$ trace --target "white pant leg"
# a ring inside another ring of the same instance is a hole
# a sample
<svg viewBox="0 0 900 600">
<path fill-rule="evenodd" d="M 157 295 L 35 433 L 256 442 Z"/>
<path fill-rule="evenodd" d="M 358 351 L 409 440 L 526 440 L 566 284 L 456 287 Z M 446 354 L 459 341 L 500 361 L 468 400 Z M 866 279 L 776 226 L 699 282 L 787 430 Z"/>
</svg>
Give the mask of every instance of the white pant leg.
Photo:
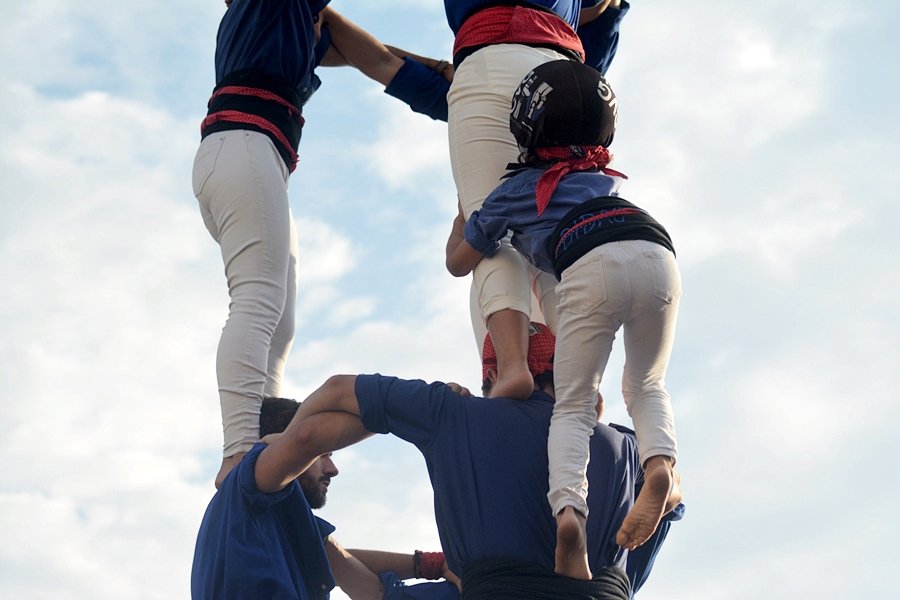
<svg viewBox="0 0 900 600">
<path fill-rule="evenodd" d="M 622 244 L 634 254 L 631 266 L 634 303 L 630 315 L 623 328 L 625 359 L 622 384 L 623 398 L 635 429 L 641 463 L 654 456 L 667 456 L 677 460 L 677 447 L 674 418 L 669 395 L 665 387 L 665 377 L 673 345 L 679 304 L 682 290 L 679 271 L 673 254 L 659 245 L 645 241 L 632 241 Z"/>
<path fill-rule="evenodd" d="M 283 313 L 272 337 L 268 358 L 267 371 L 267 378 L 264 393 L 264 397 L 282 397 L 282 387 L 287 359 L 294 341 L 295 329 L 295 313 L 298 284 L 299 252 L 296 225 L 292 212 L 289 211 L 290 239 L 290 255 L 286 280 L 286 300 Z"/>
<path fill-rule="evenodd" d="M 587 487 L 586 472 L 589 456 L 589 439 L 597 419 L 595 406 L 598 387 L 610 355 L 615 335 L 627 315 L 630 299 L 621 279 L 622 269 L 611 268 L 601 251 L 608 248 L 608 244 L 594 249 L 566 269 L 557 288 L 559 316 L 554 371 L 556 398 L 548 437 L 549 487 L 548 499 L 555 516 L 565 507 L 570 505 L 587 517 Z"/>
<path fill-rule="evenodd" d="M 674 422 L 668 396 L 664 388 L 664 377 L 673 342 L 678 303 L 682 289 L 673 254 L 655 243 L 643 241 L 625 241 L 606 244 L 593 249 L 564 272 L 557 290 L 559 298 L 559 321 L 554 373 L 556 398 L 548 442 L 550 485 L 548 499 L 555 514 L 570 505 L 586 514 L 587 481 L 585 476 L 589 453 L 589 437 L 596 418 L 595 406 L 597 389 L 609 358 L 616 331 L 622 326 L 624 330 L 626 362 L 623 384 L 627 406 L 636 430 L 641 460 L 657 455 L 676 456 Z"/>
<path fill-rule="evenodd" d="M 296 261 L 296 240 L 291 237 L 291 218 L 287 194 L 288 169 L 269 138 L 256 132 L 233 130 L 210 135 L 201 144 L 194 163 L 193 184 L 204 221 L 213 238 L 220 244 L 230 298 L 229 313 L 218 347 L 216 366 L 223 423 L 225 457 L 247 450 L 259 439 L 259 412 L 268 376 L 271 346 L 276 330 L 293 331 L 293 322 L 282 323 L 286 306 L 294 303 L 295 298 L 289 298 L 291 263 Z M 293 315 L 291 310 L 287 317 L 292 321 Z"/>
<path fill-rule="evenodd" d="M 448 129 L 451 165 L 460 203 L 466 218 L 481 206 L 486 196 L 496 188 L 506 171 L 506 165 L 517 160 L 520 151 L 509 129 L 509 115 L 512 95 L 524 76 L 537 65 L 567 57 L 553 50 L 510 44 L 485 47 L 466 58 L 455 73 L 448 95 Z M 530 284 L 524 261 L 508 243 L 504 243 L 496 256 L 480 263 L 473 273 L 472 321 L 479 353 L 483 343 L 484 319 L 497 310 L 509 308 L 530 314 Z"/>
</svg>

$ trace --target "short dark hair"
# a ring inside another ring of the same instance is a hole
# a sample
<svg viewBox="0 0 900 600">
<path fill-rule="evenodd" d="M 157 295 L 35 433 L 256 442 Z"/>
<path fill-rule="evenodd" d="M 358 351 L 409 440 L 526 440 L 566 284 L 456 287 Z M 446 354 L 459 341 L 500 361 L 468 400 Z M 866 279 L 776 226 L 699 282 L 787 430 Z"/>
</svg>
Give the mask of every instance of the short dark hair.
<svg viewBox="0 0 900 600">
<path fill-rule="evenodd" d="M 300 403 L 292 399 L 278 398 L 264 398 L 261 409 L 260 416 L 260 438 L 272 433 L 280 433 L 284 431 L 296 413 Z"/>
</svg>

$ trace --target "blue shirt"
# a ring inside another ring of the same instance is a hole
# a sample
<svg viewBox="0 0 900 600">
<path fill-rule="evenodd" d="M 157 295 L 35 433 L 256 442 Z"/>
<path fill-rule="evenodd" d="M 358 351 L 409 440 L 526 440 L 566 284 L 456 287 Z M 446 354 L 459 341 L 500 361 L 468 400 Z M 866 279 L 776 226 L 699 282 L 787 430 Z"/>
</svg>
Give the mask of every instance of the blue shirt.
<svg viewBox="0 0 900 600">
<path fill-rule="evenodd" d="M 554 273 L 554 257 L 548 244 L 560 219 L 574 208 L 588 200 L 603 196 L 617 196 L 622 178 L 595 171 L 587 171 L 570 173 L 563 177 L 544 212 L 538 218 L 535 195 L 535 188 L 538 180 L 544 172 L 545 168 L 527 168 L 504 180 L 485 200 L 481 209 L 471 214 L 464 227 L 465 240 L 476 250 L 489 257 L 496 253 L 502 239 L 510 229 L 513 233 L 512 244 L 532 264 L 544 271 Z"/>
<path fill-rule="evenodd" d="M 423 454 L 433 488 L 436 522 L 447 562 L 452 571 L 460 574 L 470 561 L 489 558 L 510 558 L 528 561 L 554 569 L 555 521 L 547 501 L 548 485 L 547 439 L 553 406 L 552 397 L 537 391 L 527 400 L 463 398 L 445 385 L 372 375 L 357 377 L 356 391 L 363 423 L 370 432 L 391 433 L 415 445 Z M 624 569 L 627 553 L 615 544 L 615 533 L 633 503 L 639 463 L 635 439 L 605 425 L 597 425 L 591 438 L 591 459 L 588 470 L 589 485 L 588 554 L 592 570 L 614 565 Z"/>
<path fill-rule="evenodd" d="M 218 31 L 215 58 L 216 81 L 217 85 L 228 75 L 239 70 L 254 69 L 285 80 L 297 90 L 303 104 L 321 84 L 314 71 L 328 47 L 330 40 L 325 29 L 320 40 L 316 42 L 313 19 L 331 0 L 234 0 L 222 19 Z"/>
<path fill-rule="evenodd" d="M 585 51 L 585 64 L 594 68 L 605 75 L 616 53 L 619 39 L 619 30 L 621 21 L 629 10 L 630 6 L 627 1 L 623 0 L 618 8 L 609 7 L 596 19 L 584 25 L 579 25 L 577 32 Z M 582 2 L 582 6 L 593 6 L 597 4 L 597 0 L 590 2 L 586 1 Z"/>
<path fill-rule="evenodd" d="M 496 0 L 444 0 L 445 10 L 448 23 L 454 34 L 458 32 L 466 18 L 481 9 L 497 5 Z M 537 5 L 551 10 L 568 23 L 574 30 L 577 26 L 582 0 L 529 0 L 530 4 Z"/>
<path fill-rule="evenodd" d="M 394 572 L 387 572 L 379 574 L 383 587 L 383 593 L 382 600 L 459 600 L 460 596 L 456 587 L 451 583 L 445 581 L 437 582 L 429 582 L 411 585 L 405 585 Z"/>
<path fill-rule="evenodd" d="M 278 492 L 266 494 L 257 489 L 254 476 L 255 462 L 266 445 L 258 442 L 225 479 L 208 506 L 198 533 L 191 575 L 191 595 L 194 600 L 221 600 L 254 598 L 308 600 L 327 598 L 334 582 L 324 550 L 323 539 L 335 529 L 326 522 L 314 517 L 298 483 L 294 482 Z"/>
</svg>

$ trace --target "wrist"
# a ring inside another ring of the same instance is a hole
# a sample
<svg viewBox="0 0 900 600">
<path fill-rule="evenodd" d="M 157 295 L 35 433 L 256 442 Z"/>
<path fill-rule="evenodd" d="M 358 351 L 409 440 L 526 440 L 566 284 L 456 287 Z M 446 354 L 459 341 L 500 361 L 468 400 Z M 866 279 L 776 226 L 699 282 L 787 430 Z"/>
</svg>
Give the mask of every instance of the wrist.
<svg viewBox="0 0 900 600">
<path fill-rule="evenodd" d="M 424 552 L 420 550 L 415 550 L 413 555 L 414 573 L 415 578 L 432 580 L 441 579 L 443 576 L 444 552 Z"/>
</svg>

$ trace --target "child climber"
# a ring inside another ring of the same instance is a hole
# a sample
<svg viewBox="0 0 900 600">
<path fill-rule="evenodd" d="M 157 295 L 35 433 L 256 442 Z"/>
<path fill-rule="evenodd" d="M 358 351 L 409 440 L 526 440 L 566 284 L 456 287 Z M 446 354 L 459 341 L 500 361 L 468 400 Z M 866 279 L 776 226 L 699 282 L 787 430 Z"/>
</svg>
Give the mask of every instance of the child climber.
<svg viewBox="0 0 900 600">
<path fill-rule="evenodd" d="M 624 175 L 606 167 L 612 157 L 607 150 L 615 130 L 616 100 L 611 88 L 597 71 L 574 61 L 560 60 L 539 65 L 526 75 L 513 96 L 509 126 L 523 152 L 515 168 L 467 221 L 458 214 L 447 244 L 447 268 L 455 277 L 467 274 L 483 258 L 492 256 L 509 229 L 513 244 L 534 266 L 557 275 L 559 304 L 555 363 L 556 401 L 550 427 L 548 447 L 550 477 L 548 498 L 557 521 L 556 572 L 573 578 L 590 579 L 585 532 L 589 435 L 596 421 L 595 405 L 600 379 L 607 364 L 617 329 L 624 328 L 625 360 L 622 389 L 626 407 L 634 423 L 646 483 L 617 533 L 616 542 L 632 550 L 651 537 L 662 517 L 671 486 L 677 453 L 673 413 L 664 382 L 674 336 L 681 284 L 671 239 L 665 229 L 642 209 L 617 196 Z"/>
</svg>

